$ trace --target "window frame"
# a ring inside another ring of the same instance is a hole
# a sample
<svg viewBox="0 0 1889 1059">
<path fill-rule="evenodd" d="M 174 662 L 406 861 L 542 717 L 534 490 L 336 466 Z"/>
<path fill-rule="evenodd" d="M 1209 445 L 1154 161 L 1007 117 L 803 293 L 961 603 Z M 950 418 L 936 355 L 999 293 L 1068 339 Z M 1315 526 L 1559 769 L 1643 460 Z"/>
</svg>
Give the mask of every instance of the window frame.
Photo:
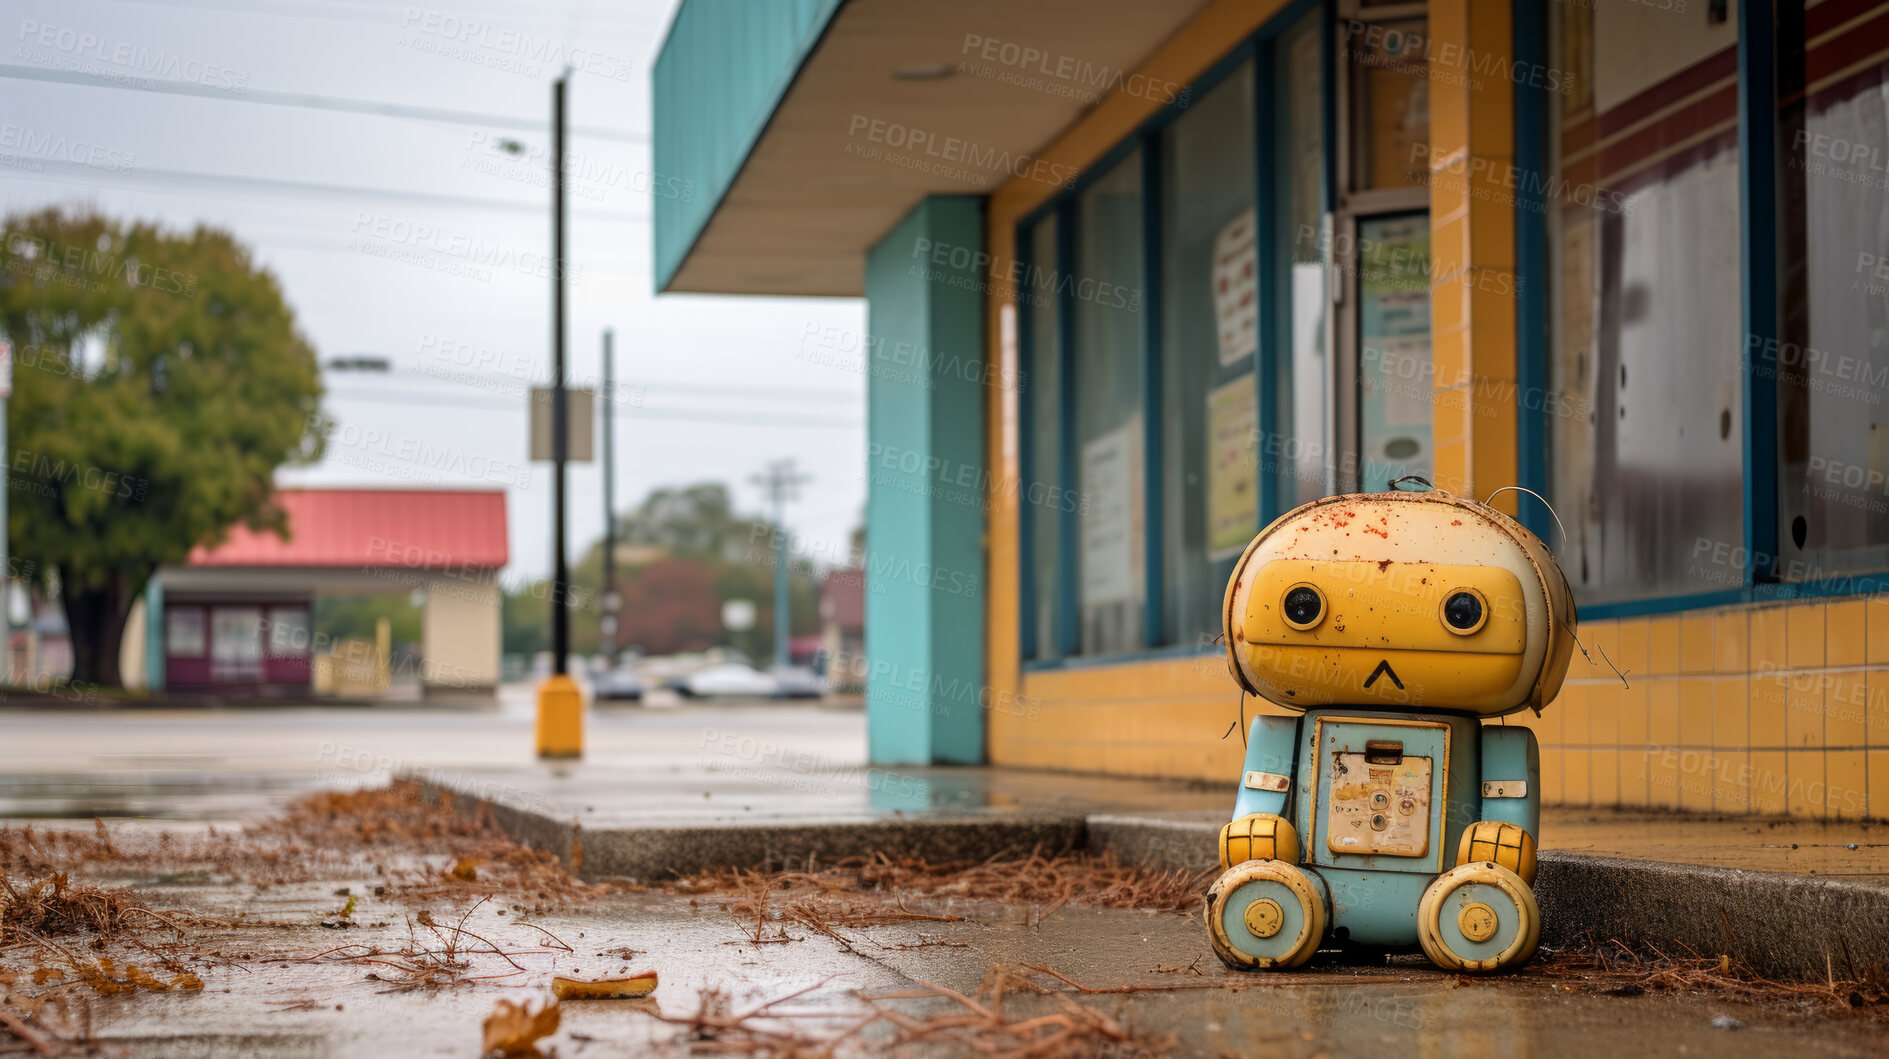
<svg viewBox="0 0 1889 1059">
<path fill-rule="evenodd" d="M 1142 257 L 1140 328 L 1140 370 L 1143 435 L 1143 615 L 1141 649 L 1097 655 L 1080 654 L 1076 583 L 1077 512 L 1055 504 L 1036 511 L 1028 495 L 1035 481 L 1069 491 L 1076 479 L 1074 290 L 1055 290 L 1058 385 L 1056 404 L 1058 455 L 1053 481 L 1036 465 L 1031 451 L 1035 428 L 1033 401 L 1018 401 L 1019 478 L 1018 549 L 1018 646 L 1024 671 L 1126 663 L 1151 658 L 1197 656 L 1217 653 L 1220 648 L 1165 642 L 1162 395 L 1162 130 L 1188 113 L 1188 104 L 1178 100 L 1166 104 L 1103 154 L 1074 181 L 1016 220 L 1012 232 L 1019 274 L 1030 279 L 1040 268 L 1057 277 L 1072 274 L 1075 255 L 1075 203 L 1083 191 L 1123 164 L 1140 164 Z M 1331 0 L 1293 0 L 1191 82 L 1185 99 L 1196 99 L 1228 80 L 1247 62 L 1253 63 L 1256 243 L 1266 248 L 1276 237 L 1272 85 L 1274 41 L 1309 14 L 1318 13 L 1322 57 L 1319 88 L 1327 145 L 1321 191 L 1325 212 L 1333 205 L 1336 158 L 1331 148 L 1336 122 L 1334 4 Z M 1279 354 L 1269 321 L 1274 320 L 1276 272 L 1271 253 L 1256 256 L 1261 326 L 1254 364 L 1259 436 L 1276 435 L 1280 418 L 1271 392 Z M 1036 645 L 1035 518 L 1057 518 L 1056 599 L 1051 623 L 1058 656 L 1042 658 Z M 1286 469 L 1255 459 L 1259 506 L 1256 532 L 1280 514 L 1280 478 Z M 1034 322 L 1021 307 L 1018 316 L 1018 370 L 1028 373 L 1042 351 L 1035 348 Z M 1034 226 L 1052 216 L 1056 225 L 1056 262 L 1034 261 Z"/>
</svg>

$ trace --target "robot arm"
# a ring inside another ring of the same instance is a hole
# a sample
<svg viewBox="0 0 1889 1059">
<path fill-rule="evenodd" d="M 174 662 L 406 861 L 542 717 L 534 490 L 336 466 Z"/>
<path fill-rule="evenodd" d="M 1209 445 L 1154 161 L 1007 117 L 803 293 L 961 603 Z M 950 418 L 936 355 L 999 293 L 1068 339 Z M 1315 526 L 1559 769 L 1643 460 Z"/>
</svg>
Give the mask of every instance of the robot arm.
<svg viewBox="0 0 1889 1059">
<path fill-rule="evenodd" d="M 1485 726 L 1481 733 L 1481 788 L 1480 819 L 1465 830 L 1456 861 L 1457 865 L 1490 860 L 1512 870 L 1526 882 L 1532 883 L 1536 864 L 1536 841 L 1540 820 L 1540 771 L 1538 742 L 1530 729 L 1518 726 Z"/>
<path fill-rule="evenodd" d="M 1286 816 L 1292 790 L 1298 747 L 1298 717 L 1262 716 L 1253 719 L 1247 746 L 1247 752 L 1232 821 L 1222 829 L 1219 841 L 1220 858 L 1223 870 L 1248 860 L 1280 860 L 1297 863 L 1300 845 L 1295 829 Z"/>
</svg>

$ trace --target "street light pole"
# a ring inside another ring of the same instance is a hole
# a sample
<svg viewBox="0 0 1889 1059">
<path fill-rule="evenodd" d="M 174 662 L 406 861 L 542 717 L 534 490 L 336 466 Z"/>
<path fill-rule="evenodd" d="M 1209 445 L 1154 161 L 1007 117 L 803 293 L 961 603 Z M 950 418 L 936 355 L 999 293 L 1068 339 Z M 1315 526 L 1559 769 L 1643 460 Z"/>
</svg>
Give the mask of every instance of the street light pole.
<svg viewBox="0 0 1889 1059">
<path fill-rule="evenodd" d="M 538 757 L 571 758 L 582 755 L 582 697 L 575 683 L 568 674 L 570 585 L 566 551 L 566 487 L 569 434 L 568 395 L 565 384 L 565 329 L 566 317 L 565 162 L 567 70 L 553 83 L 551 180 L 552 196 L 552 336 L 551 451 L 553 466 L 553 577 L 550 603 L 552 674 L 539 686 L 535 735 Z"/>
</svg>

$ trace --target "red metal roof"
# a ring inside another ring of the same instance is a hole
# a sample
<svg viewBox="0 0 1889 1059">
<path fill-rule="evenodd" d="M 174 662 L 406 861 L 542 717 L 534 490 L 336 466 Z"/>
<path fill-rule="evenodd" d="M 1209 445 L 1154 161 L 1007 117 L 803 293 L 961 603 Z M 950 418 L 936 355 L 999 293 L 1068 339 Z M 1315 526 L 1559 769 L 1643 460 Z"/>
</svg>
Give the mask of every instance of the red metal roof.
<svg viewBox="0 0 1889 1059">
<path fill-rule="evenodd" d="M 290 535 L 286 540 L 271 531 L 255 532 L 239 525 L 230 531 L 227 541 L 214 549 L 196 548 L 187 560 L 190 566 L 296 567 L 497 568 L 509 561 L 505 495 L 501 490 L 307 489 L 278 490 L 274 502 L 287 512 Z"/>
</svg>

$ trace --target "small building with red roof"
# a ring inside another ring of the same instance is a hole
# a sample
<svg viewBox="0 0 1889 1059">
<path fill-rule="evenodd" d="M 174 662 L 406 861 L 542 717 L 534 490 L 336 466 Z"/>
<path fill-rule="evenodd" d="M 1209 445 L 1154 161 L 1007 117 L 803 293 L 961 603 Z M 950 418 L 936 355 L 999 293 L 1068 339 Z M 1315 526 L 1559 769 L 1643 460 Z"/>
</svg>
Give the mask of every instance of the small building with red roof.
<svg viewBox="0 0 1889 1059">
<path fill-rule="evenodd" d="M 329 650 L 312 629 L 313 602 L 317 597 L 424 593 L 420 677 L 425 692 L 490 692 L 500 673 L 500 570 L 509 560 L 505 494 L 502 490 L 460 489 L 291 488 L 278 491 L 274 502 L 287 514 L 287 535 L 235 526 L 221 544 L 195 549 L 183 565 L 161 569 L 146 591 L 144 613 L 158 619 L 145 621 L 143 670 L 153 689 L 292 694 L 310 692 L 315 656 Z"/>
</svg>

